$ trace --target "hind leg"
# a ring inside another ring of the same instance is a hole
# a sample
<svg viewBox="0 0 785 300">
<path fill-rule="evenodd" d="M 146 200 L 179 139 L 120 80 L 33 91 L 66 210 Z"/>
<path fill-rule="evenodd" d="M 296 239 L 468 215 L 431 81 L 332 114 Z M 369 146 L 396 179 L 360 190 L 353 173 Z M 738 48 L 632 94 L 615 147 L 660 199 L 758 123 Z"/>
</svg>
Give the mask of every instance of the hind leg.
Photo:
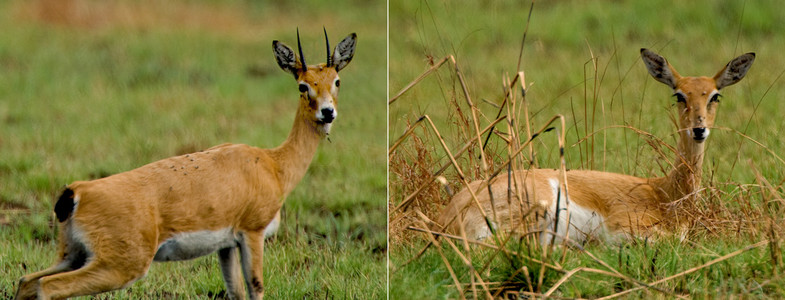
<svg viewBox="0 0 785 300">
<path fill-rule="evenodd" d="M 44 270 L 26 275 L 19 280 L 19 285 L 16 294 L 16 299 L 32 299 L 36 298 L 40 278 L 51 275 L 74 270 L 82 267 L 87 259 L 87 253 L 83 245 L 68 239 L 63 233 L 69 227 L 65 227 L 66 229 L 60 231 L 60 242 L 58 246 L 58 252 L 59 262 L 52 266 Z"/>
<path fill-rule="evenodd" d="M 39 279 L 45 276 L 47 276 L 73 270 L 70 263 L 67 261 L 62 261 L 51 267 L 41 271 L 24 276 L 19 281 L 19 285 L 16 294 L 15 299 L 36 299 L 39 285 Z"/>
<path fill-rule="evenodd" d="M 130 267 L 126 264 L 121 265 L 103 261 L 94 261 L 81 268 L 76 270 L 43 277 L 38 280 L 38 299 L 61 299 L 76 296 L 96 294 L 126 287 L 143 276 L 149 267 L 151 261 L 139 262 L 142 266 Z"/>
<path fill-rule="evenodd" d="M 75 296 L 95 294 L 126 287 L 144 275 L 150 266 L 155 250 L 153 238 L 120 237 L 102 233 L 97 230 L 92 230 L 93 235 L 87 235 L 80 232 L 68 236 L 64 241 L 61 252 L 58 256 L 62 258 L 62 262 L 46 270 L 26 276 L 22 281 L 29 280 L 20 285 L 17 299 L 61 299 Z M 86 247 L 92 240 L 99 240 L 102 247 Z M 88 243 L 74 240 L 72 236 L 80 236 Z M 74 233 L 74 228 L 70 228 L 70 232 Z"/>
<path fill-rule="evenodd" d="M 228 298 L 233 300 L 236 299 L 245 299 L 244 287 L 242 277 L 241 268 L 238 262 L 237 251 L 238 251 L 237 247 L 229 247 L 218 250 L 219 260 L 226 288 L 226 293 Z"/>
</svg>

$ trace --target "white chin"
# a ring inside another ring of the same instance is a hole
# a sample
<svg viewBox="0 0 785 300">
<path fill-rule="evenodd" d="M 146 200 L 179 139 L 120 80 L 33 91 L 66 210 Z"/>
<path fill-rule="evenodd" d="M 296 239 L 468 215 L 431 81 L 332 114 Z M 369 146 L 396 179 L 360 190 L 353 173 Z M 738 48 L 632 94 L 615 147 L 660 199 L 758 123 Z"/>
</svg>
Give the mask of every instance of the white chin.
<svg viewBox="0 0 785 300">
<path fill-rule="evenodd" d="M 322 125 L 320 130 L 324 135 L 328 135 L 330 131 L 332 123 L 327 123 Z"/>
</svg>

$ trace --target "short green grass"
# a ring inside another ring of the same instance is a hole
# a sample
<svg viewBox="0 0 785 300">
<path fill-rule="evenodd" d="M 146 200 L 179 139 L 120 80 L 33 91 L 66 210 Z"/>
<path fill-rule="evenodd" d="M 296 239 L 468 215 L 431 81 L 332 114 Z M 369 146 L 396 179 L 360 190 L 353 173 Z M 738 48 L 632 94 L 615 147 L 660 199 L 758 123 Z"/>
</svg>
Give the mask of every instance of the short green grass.
<svg viewBox="0 0 785 300">
<path fill-rule="evenodd" d="M 385 170 L 386 8 L 384 2 L 316 1 L 269 3 L 238 1 L 188 1 L 184 2 L 126 1 L 107 3 L 87 0 L 41 1 L 4 1 L 0 6 L 0 107 L 0 273 L 0 298 L 11 297 L 21 275 L 45 268 L 54 262 L 57 225 L 52 210 L 54 199 L 65 184 L 126 171 L 158 159 L 199 150 L 224 142 L 241 143 L 267 148 L 279 145 L 289 133 L 297 104 L 297 84 L 275 64 L 270 45 L 274 39 L 296 46 L 295 29 L 299 27 L 305 54 L 310 64 L 326 60 L 321 26 L 326 27 L 333 46 L 352 31 L 360 37 L 354 59 L 341 74 L 343 84 L 338 107 L 340 113 L 329 140 L 322 143 L 304 179 L 287 199 L 281 231 L 265 245 L 265 292 L 271 299 L 300 298 L 379 299 L 386 296 L 386 179 Z M 224 288 L 215 256 L 179 263 L 154 263 L 147 276 L 127 289 L 100 296 L 113 299 L 220 299 Z"/>
<path fill-rule="evenodd" d="M 532 128 L 538 128 L 556 113 L 567 116 L 567 167 L 573 169 L 595 169 L 648 177 L 662 176 L 668 168 L 667 158 L 662 158 L 647 144 L 645 138 L 629 130 L 605 127 L 618 125 L 634 127 L 652 134 L 672 145 L 676 144 L 671 90 L 651 78 L 639 58 L 639 48 L 647 47 L 663 55 L 684 76 L 712 76 L 734 57 L 746 52 L 757 52 L 757 59 L 744 81 L 725 89 L 713 132 L 707 142 L 703 184 L 718 192 L 698 204 L 705 210 L 718 209 L 719 227 L 694 229 L 687 242 L 667 237 L 654 241 L 625 241 L 590 244 L 587 249 L 622 273 L 645 283 L 665 278 L 770 237 L 771 225 L 776 233 L 782 230 L 783 163 L 775 156 L 785 152 L 779 136 L 785 126 L 779 115 L 785 110 L 783 82 L 785 34 L 780 27 L 785 21 L 776 1 L 536 1 L 519 70 L 525 71 Z M 448 1 L 392 1 L 390 9 L 390 63 L 390 95 L 394 95 L 428 67 L 427 63 L 454 54 L 474 101 L 481 110 L 481 128 L 495 117 L 497 109 L 486 102 L 501 103 L 503 74 L 514 75 L 530 5 L 528 1 L 484 1 L 458 4 Z M 761 247 L 658 286 L 672 293 L 702 296 L 783 297 L 782 243 L 779 239 L 778 247 Z M 404 266 L 425 244 L 422 234 L 405 230 L 408 220 L 415 219 L 410 212 L 391 212 L 390 293 L 391 299 L 450 299 L 459 295 L 441 258 L 433 247 L 411 263 Z M 428 77 L 389 107 L 389 138 L 394 141 L 421 115 L 430 114 L 451 150 L 463 145 L 466 139 L 452 101 L 459 103 L 465 114 L 469 111 L 450 65 Z M 413 189 L 408 173 L 423 176 L 448 161 L 430 129 L 416 131 L 425 144 L 420 148 L 410 138 L 391 156 L 390 201 L 393 208 Z M 559 288 L 554 295 L 569 297 L 599 297 L 635 287 L 629 283 L 606 276 L 581 272 Z M 470 251 L 476 269 L 491 260 L 489 279 L 503 281 L 527 261 L 490 258 L 491 251 L 479 246 Z M 558 167 L 555 135 L 549 132 L 536 141 L 537 163 L 543 167 Z M 445 193 L 432 188 L 417 206 L 432 218 L 448 199 Z M 576 249 L 568 250 L 563 264 L 564 270 L 602 267 Z M 447 246 L 443 249 L 463 284 L 469 282 L 468 270 Z M 472 178 L 476 178 L 478 166 L 465 156 L 461 161 Z M 756 170 L 775 190 L 761 192 Z M 546 274 L 545 290 L 564 274 Z M 660 296 L 650 290 L 631 294 L 633 298 Z M 765 145 L 761 147 L 737 134 L 734 129 Z M 597 130 L 595 138 L 576 143 Z M 449 170 L 448 179 L 457 177 Z"/>
<path fill-rule="evenodd" d="M 743 295 L 747 297 L 758 298 L 781 297 L 785 292 L 785 281 L 779 273 L 773 273 L 769 249 L 762 247 L 745 252 L 730 259 L 679 277 L 658 286 L 671 294 L 665 294 L 652 290 L 639 290 L 626 295 L 627 298 L 648 298 L 666 295 L 690 295 L 697 298 L 726 298 Z M 723 255 L 737 250 L 748 242 L 745 238 L 724 239 L 708 238 L 691 240 L 695 245 L 667 239 L 654 242 L 642 240 L 630 243 L 617 243 L 605 245 L 593 245 L 587 249 L 620 273 L 643 282 L 652 282 L 707 263 Z M 391 275 L 390 299 L 453 299 L 460 296 L 440 255 L 432 248 L 411 264 L 399 268 Z M 571 298 L 598 298 L 637 287 L 634 283 L 610 276 L 588 272 L 580 272 L 558 288 L 554 295 Z M 520 272 L 511 280 L 510 276 L 527 266 L 530 279 L 536 287 L 540 265 L 524 259 L 509 259 L 499 256 L 490 264 L 488 277 L 494 288 L 503 281 L 508 291 L 527 290 L 527 280 Z M 568 251 L 561 265 L 566 271 L 581 267 L 608 270 L 603 266 L 579 251 L 573 249 Z M 446 254 L 460 282 L 466 283 L 470 282 L 469 270 L 448 246 L 444 246 L 442 250 Z M 392 263 L 414 256 L 426 244 L 418 241 L 403 247 L 394 244 L 391 256 Z M 564 276 L 564 272 L 545 269 L 542 294 Z M 490 257 L 494 251 L 476 248 L 470 252 L 474 260 L 473 268 L 480 270 L 486 262 L 482 258 Z M 508 248 L 539 258 L 541 253 L 538 247 L 525 249 L 508 246 Z M 464 293 L 468 296 L 473 294 L 467 289 Z"/>
</svg>

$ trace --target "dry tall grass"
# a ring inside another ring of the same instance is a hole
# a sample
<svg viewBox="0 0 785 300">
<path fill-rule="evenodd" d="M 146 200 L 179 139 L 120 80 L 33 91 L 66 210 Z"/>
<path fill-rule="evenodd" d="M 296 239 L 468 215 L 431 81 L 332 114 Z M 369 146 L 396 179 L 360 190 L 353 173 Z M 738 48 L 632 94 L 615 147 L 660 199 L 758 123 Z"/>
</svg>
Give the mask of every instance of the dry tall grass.
<svg viewBox="0 0 785 300">
<path fill-rule="evenodd" d="M 498 116 L 477 116 L 479 112 L 466 88 L 456 60 L 449 57 L 450 64 L 436 63 L 390 100 L 391 105 L 397 105 L 396 100 L 426 76 L 432 76 L 432 68 L 449 66 L 452 73 L 448 80 L 439 78 L 448 103 L 443 109 L 450 109 L 448 128 L 437 128 L 427 115 L 409 123 L 405 134 L 393 142 L 389 152 L 390 172 L 390 233 L 391 253 L 402 247 L 412 247 L 418 238 L 429 243 L 403 265 L 392 265 L 392 272 L 405 265 L 412 264 L 426 251 L 438 251 L 451 275 L 455 287 L 462 298 L 517 297 L 523 296 L 552 297 L 561 285 L 586 273 L 598 274 L 627 282 L 627 287 L 608 297 L 618 297 L 642 289 L 673 297 L 681 297 L 679 291 L 657 285 L 693 273 L 754 249 L 768 247 L 774 275 L 781 262 L 780 233 L 784 228 L 783 182 L 771 183 L 756 170 L 756 183 L 722 182 L 717 180 L 713 170 L 709 170 L 694 202 L 684 201 L 674 202 L 683 218 L 690 224 L 684 242 L 699 247 L 693 240 L 726 238 L 730 236 L 742 236 L 755 242 L 739 246 L 737 250 L 658 280 L 649 282 L 626 275 L 586 250 L 583 246 L 568 243 L 567 247 L 540 249 L 534 235 L 520 238 L 501 235 L 486 242 L 465 241 L 462 237 L 430 232 L 430 223 L 449 200 L 451 193 L 474 179 L 488 179 L 503 171 L 533 167 L 534 157 L 540 154 L 530 141 L 555 138 L 543 132 L 555 128 L 556 137 L 563 141 L 563 127 L 553 124 L 530 124 L 525 93 L 515 93 L 526 88 L 521 82 L 523 73 L 511 79 L 505 77 Z M 668 170 L 676 149 L 657 137 L 634 127 L 625 125 L 597 129 L 584 127 L 586 135 L 571 147 L 580 147 L 587 158 L 602 150 L 593 141 L 593 136 L 619 128 L 636 132 L 657 157 L 661 169 Z M 604 268 L 580 267 L 568 269 L 562 266 L 568 251 L 582 252 Z M 518 269 L 501 281 L 493 269 L 493 260 L 501 258 L 518 262 Z M 756 144 L 762 153 L 774 156 L 780 163 L 777 167 L 785 167 L 783 160 L 763 144 L 732 129 L 716 128 L 733 132 Z M 447 256 L 457 255 L 469 271 L 463 276 L 457 275 Z M 463 141 L 464 147 L 449 149 L 441 132 L 449 132 L 451 140 Z M 481 128 L 492 128 L 492 134 L 478 133 Z M 751 160 L 743 163 L 754 170 L 758 167 Z M 581 161 L 572 165 L 592 166 L 590 162 Z M 584 111 L 598 110 L 596 101 L 593 107 L 587 107 Z M 444 247 L 454 250 L 452 254 L 442 252 Z M 541 132 L 531 131 L 541 125 Z M 461 282 L 459 278 L 468 278 L 469 282 Z M 574 113 L 568 118 L 577 119 Z"/>
</svg>

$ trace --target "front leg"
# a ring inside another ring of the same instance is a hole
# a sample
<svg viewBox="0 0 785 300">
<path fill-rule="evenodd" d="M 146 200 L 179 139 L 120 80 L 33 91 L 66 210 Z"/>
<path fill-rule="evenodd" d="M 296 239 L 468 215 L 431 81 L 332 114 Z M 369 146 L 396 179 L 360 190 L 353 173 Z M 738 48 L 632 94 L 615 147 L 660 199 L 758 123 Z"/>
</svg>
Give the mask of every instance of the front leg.
<svg viewBox="0 0 785 300">
<path fill-rule="evenodd" d="M 263 299 L 264 292 L 263 287 L 263 259 L 264 235 L 262 230 L 255 232 L 245 232 L 240 235 L 239 247 L 241 259 L 242 268 L 244 275 L 246 285 L 250 296 L 249 298 L 254 300 Z"/>
</svg>

